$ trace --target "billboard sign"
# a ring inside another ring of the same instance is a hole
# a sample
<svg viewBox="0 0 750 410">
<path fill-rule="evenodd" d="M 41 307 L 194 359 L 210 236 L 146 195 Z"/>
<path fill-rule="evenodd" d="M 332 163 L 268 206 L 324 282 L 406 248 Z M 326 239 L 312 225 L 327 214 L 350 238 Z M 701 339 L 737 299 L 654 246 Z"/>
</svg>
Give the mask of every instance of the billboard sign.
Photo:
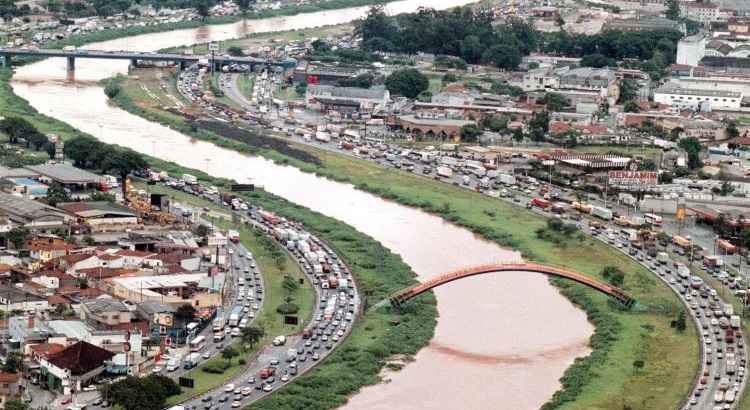
<svg viewBox="0 0 750 410">
<path fill-rule="evenodd" d="M 638 171 L 621 170 L 617 171 L 610 171 L 608 177 L 610 185 L 627 186 L 633 186 L 640 187 L 657 185 L 658 181 L 658 172 L 654 171 Z"/>
</svg>

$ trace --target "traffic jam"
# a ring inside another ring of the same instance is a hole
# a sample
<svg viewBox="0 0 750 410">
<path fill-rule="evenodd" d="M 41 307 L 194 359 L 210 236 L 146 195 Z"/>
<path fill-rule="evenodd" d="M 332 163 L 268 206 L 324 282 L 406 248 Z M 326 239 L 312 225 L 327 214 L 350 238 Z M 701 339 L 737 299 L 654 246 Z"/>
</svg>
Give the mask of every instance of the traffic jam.
<svg viewBox="0 0 750 410">
<path fill-rule="evenodd" d="M 273 213 L 248 204 L 236 195 L 229 193 L 220 193 L 215 187 L 205 187 L 188 177 L 181 180 L 171 179 L 164 181 L 166 185 L 203 198 L 236 212 L 244 224 L 255 226 L 286 249 L 299 265 L 314 288 L 317 296 L 314 310 L 309 322 L 300 334 L 275 336 L 271 345 L 263 347 L 259 354 L 246 370 L 226 384 L 211 391 L 189 400 L 183 406 L 186 410 L 235 408 L 244 406 L 269 394 L 284 385 L 296 376 L 307 371 L 333 351 L 348 335 L 360 311 L 361 303 L 353 277 L 349 268 L 327 244 L 305 230 L 301 224 L 278 216 Z M 213 338 L 219 344 L 228 334 L 230 338 L 241 336 L 241 329 L 251 324 L 260 306 L 263 289 L 260 272 L 251 254 L 246 252 L 247 266 L 236 265 L 235 269 L 243 271 L 244 275 L 237 275 L 237 299 L 232 309 L 225 315 L 217 316 L 212 324 Z M 230 240 L 239 241 L 238 233 L 231 232 Z M 213 354 L 219 353 L 220 345 Z"/>
<path fill-rule="evenodd" d="M 715 410 L 736 408 L 739 393 L 744 388 L 747 357 L 742 333 L 741 312 L 735 312 L 733 305 L 725 302 L 724 292 L 733 292 L 738 297 L 744 297 L 747 285 L 739 275 L 734 275 L 722 266 L 721 259 L 714 255 L 685 251 L 699 247 L 674 234 L 667 242 L 655 240 L 662 224 L 662 218 L 654 214 L 624 218 L 608 207 L 590 205 L 574 200 L 567 202 L 562 198 L 573 197 L 571 190 L 555 187 L 532 177 L 519 176 L 488 169 L 479 161 L 457 159 L 453 156 L 409 150 L 377 141 L 363 141 L 345 140 L 332 142 L 299 138 L 301 141 L 342 152 L 383 165 L 480 192 L 488 196 L 515 203 L 547 217 L 568 221 L 582 231 L 614 247 L 657 275 L 679 296 L 697 327 L 701 342 L 702 368 L 700 375 L 685 405 L 685 409 L 710 408 Z M 716 279 L 721 285 L 718 289 L 712 288 L 696 273 L 699 269 Z M 732 245 L 724 243 L 725 248 Z"/>
</svg>

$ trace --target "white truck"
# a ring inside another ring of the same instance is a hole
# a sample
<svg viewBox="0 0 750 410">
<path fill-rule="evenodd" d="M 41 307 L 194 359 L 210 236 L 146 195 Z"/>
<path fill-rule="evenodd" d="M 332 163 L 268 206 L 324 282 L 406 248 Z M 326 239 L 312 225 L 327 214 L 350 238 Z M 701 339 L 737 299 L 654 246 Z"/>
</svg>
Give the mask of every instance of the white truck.
<svg viewBox="0 0 750 410">
<path fill-rule="evenodd" d="M 272 342 L 274 346 L 280 346 L 285 344 L 286 342 L 286 337 L 282 335 L 275 337 Z"/>
<path fill-rule="evenodd" d="M 665 252 L 659 252 L 657 255 L 657 260 L 659 264 L 667 264 L 669 260 L 669 257 L 667 253 Z"/>
<path fill-rule="evenodd" d="M 331 141 L 331 137 L 329 133 L 327 132 L 321 131 L 317 131 L 315 135 L 315 139 L 318 141 L 323 142 L 329 142 Z"/>
<path fill-rule="evenodd" d="M 452 169 L 450 167 L 444 166 L 438 166 L 436 171 L 437 175 L 444 178 L 448 178 L 452 177 L 453 173 Z"/>
<path fill-rule="evenodd" d="M 198 180 L 196 179 L 198 178 L 193 175 L 189 174 L 183 174 L 182 177 L 182 181 L 186 184 L 197 184 Z"/>
<path fill-rule="evenodd" d="M 595 206 L 592 209 L 591 214 L 599 218 L 606 220 L 611 220 L 613 217 L 613 212 L 607 208 Z"/>
<path fill-rule="evenodd" d="M 506 185 L 512 185 L 516 184 L 516 179 L 513 175 L 507 174 L 499 174 L 497 178 L 500 182 Z"/>
<path fill-rule="evenodd" d="M 741 324 L 741 321 L 740 316 L 736 315 L 732 315 L 730 318 L 730 323 L 731 327 L 735 329 L 739 329 Z"/>
<path fill-rule="evenodd" d="M 172 372 L 177 370 L 180 366 L 180 364 L 179 360 L 175 359 L 173 359 L 169 361 L 166 367 L 166 369 L 168 372 Z"/>
</svg>

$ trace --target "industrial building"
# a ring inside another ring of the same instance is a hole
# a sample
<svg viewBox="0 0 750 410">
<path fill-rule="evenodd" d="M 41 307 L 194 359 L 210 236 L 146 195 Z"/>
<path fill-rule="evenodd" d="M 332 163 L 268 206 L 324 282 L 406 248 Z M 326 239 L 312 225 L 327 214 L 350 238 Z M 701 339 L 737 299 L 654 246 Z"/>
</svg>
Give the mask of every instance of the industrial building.
<svg viewBox="0 0 750 410">
<path fill-rule="evenodd" d="M 654 91 L 654 101 L 681 109 L 703 110 L 735 110 L 740 108 L 742 100 L 742 93 L 734 91 L 725 91 L 713 89 L 697 89 L 683 88 L 673 83 L 669 83 Z"/>
<path fill-rule="evenodd" d="M 15 223 L 39 230 L 52 229 L 62 227 L 73 218 L 63 211 L 36 201 L 24 198 L 4 192 L 0 192 L 0 213 L 7 215 L 10 220 Z"/>
</svg>

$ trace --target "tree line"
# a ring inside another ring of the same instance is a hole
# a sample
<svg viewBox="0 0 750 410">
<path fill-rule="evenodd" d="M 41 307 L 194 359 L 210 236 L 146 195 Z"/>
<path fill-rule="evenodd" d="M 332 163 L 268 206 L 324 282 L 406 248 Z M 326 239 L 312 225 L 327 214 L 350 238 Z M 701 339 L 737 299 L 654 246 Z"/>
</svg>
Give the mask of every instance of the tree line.
<svg viewBox="0 0 750 410">
<path fill-rule="evenodd" d="M 20 144 L 22 141 L 27 148 L 32 148 L 38 151 L 43 149 L 47 151 L 51 159 L 54 155 L 54 145 L 47 136 L 37 130 L 35 126 L 23 118 L 19 117 L 8 117 L 0 120 L 0 132 L 8 136 L 8 142 L 12 144 Z"/>
<path fill-rule="evenodd" d="M 355 26 L 355 33 L 363 38 L 362 48 L 370 51 L 391 52 L 414 54 L 421 52 L 452 56 L 468 63 L 489 63 L 504 69 L 516 69 L 523 56 L 535 51 L 574 57 L 585 57 L 583 65 L 600 66 L 613 65 L 616 61 L 625 60 L 634 68 L 642 68 L 646 71 L 661 70 L 675 60 L 676 44 L 683 34 L 675 30 L 665 30 L 634 32 L 606 31 L 592 35 L 569 33 L 563 30 L 555 33 L 540 33 L 528 23 L 518 18 L 511 18 L 500 24 L 493 24 L 493 17 L 487 10 L 468 7 L 460 7 L 448 10 L 421 9 L 415 13 L 400 14 L 395 16 L 388 16 L 382 6 L 375 6 Z M 439 61 L 447 61 L 443 56 Z"/>
</svg>

